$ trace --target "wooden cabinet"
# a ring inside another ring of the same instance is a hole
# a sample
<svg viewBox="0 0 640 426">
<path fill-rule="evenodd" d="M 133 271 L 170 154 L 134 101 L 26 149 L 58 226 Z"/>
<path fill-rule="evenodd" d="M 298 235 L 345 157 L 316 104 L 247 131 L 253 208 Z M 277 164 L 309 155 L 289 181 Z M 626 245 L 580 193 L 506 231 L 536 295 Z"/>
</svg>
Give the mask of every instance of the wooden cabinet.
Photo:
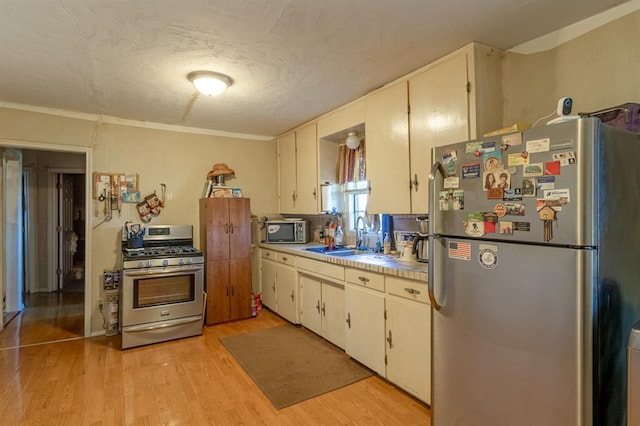
<svg viewBox="0 0 640 426">
<path fill-rule="evenodd" d="M 384 279 L 384 275 L 372 273 L 351 268 L 346 268 L 345 303 L 346 340 L 345 345 L 346 353 L 384 377 L 385 373 L 385 301 L 384 286 L 381 291 L 376 284 L 372 286 L 365 286 L 365 284 L 376 283 Z"/>
<path fill-rule="evenodd" d="M 318 200 L 317 137 L 316 124 L 313 123 L 300 128 L 295 131 L 278 138 L 279 189 L 279 205 L 281 213 L 318 214 Z"/>
<path fill-rule="evenodd" d="M 409 95 L 411 116 L 409 132 L 410 136 L 411 204 L 411 213 L 420 214 L 428 212 L 428 177 L 433 161 L 431 157 L 433 147 L 479 138 L 485 133 L 502 127 L 501 61 L 502 53 L 497 49 L 473 43 L 425 67 L 423 71 L 409 78 Z"/>
<path fill-rule="evenodd" d="M 377 213 L 400 214 L 410 212 L 409 186 L 410 176 L 409 166 L 408 97 L 407 82 L 403 81 L 373 94 L 366 98 L 365 110 L 366 114 L 366 167 L 370 188 L 367 206 L 367 213 Z"/>
<path fill-rule="evenodd" d="M 426 284 L 387 276 L 386 281 L 388 294 L 386 298 L 386 354 L 387 358 L 386 373 L 387 379 L 426 403 L 431 403 L 430 387 L 431 377 L 431 309 L 428 303 Z"/>
<path fill-rule="evenodd" d="M 277 311 L 276 302 L 276 289 L 275 285 L 276 279 L 276 253 L 268 250 L 262 249 L 261 258 L 261 304 L 275 312 Z"/>
<path fill-rule="evenodd" d="M 200 245 L 205 254 L 206 262 L 206 281 L 205 286 L 207 294 L 206 323 L 213 324 L 236 319 L 249 318 L 251 314 L 251 241 L 250 200 L 246 198 L 207 198 L 200 200 Z"/>
<path fill-rule="evenodd" d="M 341 348 L 345 347 L 344 287 L 340 285 L 325 281 L 321 279 L 300 273 L 299 278 L 300 289 L 301 311 L 300 319 L 302 325 Z"/>
</svg>

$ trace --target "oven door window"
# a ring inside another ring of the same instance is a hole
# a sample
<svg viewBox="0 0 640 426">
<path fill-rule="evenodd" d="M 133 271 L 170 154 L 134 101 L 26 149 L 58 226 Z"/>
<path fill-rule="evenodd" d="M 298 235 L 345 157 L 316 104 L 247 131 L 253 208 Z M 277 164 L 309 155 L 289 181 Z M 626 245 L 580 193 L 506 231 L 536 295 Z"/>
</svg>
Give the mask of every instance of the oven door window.
<svg viewBox="0 0 640 426">
<path fill-rule="evenodd" d="M 142 278 L 134 280 L 134 293 L 133 308 L 142 308 L 161 305 L 189 302 L 195 301 L 195 278 L 194 274 L 171 276 Z"/>
</svg>

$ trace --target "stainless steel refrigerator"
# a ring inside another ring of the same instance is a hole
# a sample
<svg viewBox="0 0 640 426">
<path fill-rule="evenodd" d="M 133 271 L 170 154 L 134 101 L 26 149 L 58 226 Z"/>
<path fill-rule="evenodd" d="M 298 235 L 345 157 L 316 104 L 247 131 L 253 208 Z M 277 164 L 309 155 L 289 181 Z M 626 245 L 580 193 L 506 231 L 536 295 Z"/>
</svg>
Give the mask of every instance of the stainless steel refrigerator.
<svg viewBox="0 0 640 426">
<path fill-rule="evenodd" d="M 624 425 L 626 413 L 626 344 L 629 331 L 640 318 L 640 136 L 601 124 L 596 118 L 582 118 L 504 135 L 493 136 L 434 149 L 430 184 L 429 291 L 433 306 L 432 413 L 434 426 L 473 425 Z"/>
</svg>

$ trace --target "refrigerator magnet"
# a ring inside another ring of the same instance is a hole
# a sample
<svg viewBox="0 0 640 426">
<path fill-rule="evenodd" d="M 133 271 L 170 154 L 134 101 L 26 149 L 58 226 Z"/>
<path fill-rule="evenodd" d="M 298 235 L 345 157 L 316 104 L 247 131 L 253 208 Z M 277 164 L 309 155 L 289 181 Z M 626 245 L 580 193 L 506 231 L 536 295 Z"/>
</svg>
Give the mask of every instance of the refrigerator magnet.
<svg viewBox="0 0 640 426">
<path fill-rule="evenodd" d="M 484 222 L 483 222 L 479 220 L 474 220 L 470 221 L 465 221 L 467 222 L 465 230 L 465 233 L 470 236 L 475 237 L 480 237 L 484 235 L 485 233 L 484 226 Z"/>
<path fill-rule="evenodd" d="M 513 224 L 512 222 L 500 221 L 499 224 L 499 234 L 509 235 L 513 234 Z"/>
<path fill-rule="evenodd" d="M 468 154 L 473 154 L 477 156 L 479 156 L 482 152 L 482 142 L 480 141 L 474 141 L 466 143 L 465 148 L 465 153 Z"/>
<path fill-rule="evenodd" d="M 504 217 L 506 214 L 507 210 L 505 205 L 503 204 L 496 204 L 494 208 L 494 213 L 499 217 Z"/>
<path fill-rule="evenodd" d="M 448 247 L 448 257 L 453 259 L 466 260 L 468 261 L 471 260 L 471 243 L 465 242 L 449 242 Z"/>
<path fill-rule="evenodd" d="M 531 154 L 532 153 L 548 152 L 550 147 L 550 138 L 543 138 L 545 139 L 540 139 L 527 141 L 526 146 L 526 151 Z"/>
<path fill-rule="evenodd" d="M 575 165 L 576 164 L 576 160 L 575 153 L 573 152 L 563 152 L 561 153 L 553 153 L 552 157 L 554 161 L 559 161 L 561 166 Z"/>
<path fill-rule="evenodd" d="M 449 176 L 444 179 L 444 188 L 447 189 L 455 189 L 459 188 L 459 177 L 453 176 Z"/>
<path fill-rule="evenodd" d="M 533 177 L 542 176 L 543 174 L 543 164 L 541 163 L 533 163 L 528 165 L 524 166 L 523 171 L 523 177 Z"/>
<path fill-rule="evenodd" d="M 522 153 L 515 153 L 513 154 L 509 154 L 508 157 L 508 166 L 519 166 L 529 164 L 529 156 L 523 156 Z"/>
<path fill-rule="evenodd" d="M 546 162 L 545 165 L 544 174 L 547 175 L 560 175 L 561 171 L 561 166 L 560 161 L 552 161 L 550 162 Z"/>
<path fill-rule="evenodd" d="M 498 261 L 497 250 L 496 246 L 480 245 L 480 248 L 478 256 L 479 263 L 486 269 L 492 269 L 496 267 Z"/>
</svg>

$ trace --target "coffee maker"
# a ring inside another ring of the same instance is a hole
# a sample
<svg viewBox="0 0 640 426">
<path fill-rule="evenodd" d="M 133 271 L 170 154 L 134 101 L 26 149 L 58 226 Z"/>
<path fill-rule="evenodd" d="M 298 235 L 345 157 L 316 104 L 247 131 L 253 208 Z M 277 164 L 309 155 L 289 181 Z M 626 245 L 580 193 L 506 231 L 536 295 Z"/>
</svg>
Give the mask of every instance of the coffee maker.
<svg viewBox="0 0 640 426">
<path fill-rule="evenodd" d="M 428 262 L 428 216 L 418 216 L 416 220 L 418 227 L 418 232 L 415 236 L 413 242 L 413 252 L 416 256 L 416 260 L 419 262 Z"/>
</svg>

